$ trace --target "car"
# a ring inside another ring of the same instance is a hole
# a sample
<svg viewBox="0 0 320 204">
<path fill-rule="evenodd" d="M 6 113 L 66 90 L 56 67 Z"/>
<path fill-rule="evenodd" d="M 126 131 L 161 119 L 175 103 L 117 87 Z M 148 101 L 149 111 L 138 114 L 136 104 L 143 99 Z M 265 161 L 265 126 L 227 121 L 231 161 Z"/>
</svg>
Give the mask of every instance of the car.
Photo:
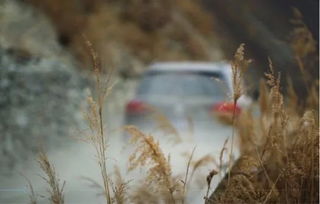
<svg viewBox="0 0 320 204">
<path fill-rule="evenodd" d="M 226 62 L 158 62 L 150 65 L 146 72 L 142 76 L 134 96 L 127 104 L 125 110 L 125 125 L 133 125 L 148 134 L 152 134 L 161 144 L 165 154 L 178 155 L 187 150 L 192 150 L 196 145 L 195 158 L 199 158 L 204 155 L 211 154 L 219 161 L 220 154 L 226 140 L 232 136 L 232 128 L 218 121 L 217 115 L 223 114 L 224 115 L 240 114 L 245 105 L 249 103 L 247 99 L 241 99 L 241 103 L 234 105 L 229 98 L 232 96 L 232 76 L 231 65 Z M 172 146 L 166 145 L 164 141 L 170 134 L 178 137 L 183 141 L 176 145 Z M 180 171 L 185 170 L 185 160 L 181 159 L 174 160 L 172 155 L 173 167 Z M 236 159 L 239 155 L 239 149 L 235 147 L 233 158 Z M 230 157 L 224 157 L 224 167 L 227 161 Z"/>
<path fill-rule="evenodd" d="M 240 99 L 241 103 L 235 105 L 231 102 L 230 98 L 232 94 L 232 78 L 231 65 L 225 62 L 213 63 L 201 62 L 163 62 L 150 65 L 148 70 L 143 75 L 140 83 L 137 88 L 134 98 L 127 103 L 125 113 L 125 124 L 130 124 L 135 125 L 142 129 L 157 129 L 155 122 L 152 117 L 153 112 L 161 113 L 171 122 L 176 129 L 183 132 L 187 130 L 187 126 L 191 123 L 201 123 L 208 122 L 212 125 L 212 115 L 217 114 L 240 114 L 242 108 L 249 103 L 247 99 Z"/>
</svg>

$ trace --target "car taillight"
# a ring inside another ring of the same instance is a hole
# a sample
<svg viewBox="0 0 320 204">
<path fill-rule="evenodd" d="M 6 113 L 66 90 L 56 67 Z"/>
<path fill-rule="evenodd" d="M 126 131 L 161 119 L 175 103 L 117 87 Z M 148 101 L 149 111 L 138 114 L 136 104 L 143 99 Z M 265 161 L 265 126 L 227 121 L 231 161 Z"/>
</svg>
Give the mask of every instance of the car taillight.
<svg viewBox="0 0 320 204">
<path fill-rule="evenodd" d="M 146 104 L 141 101 L 137 100 L 132 100 L 127 104 L 126 108 L 126 112 L 128 113 L 137 114 L 146 112 L 148 109 Z"/>
<path fill-rule="evenodd" d="M 240 114 L 241 110 L 241 108 L 233 103 L 231 102 L 221 102 L 214 104 L 212 108 L 212 109 L 214 112 L 223 113 L 229 113 L 231 114 L 235 113 L 235 115 L 236 115 Z"/>
</svg>

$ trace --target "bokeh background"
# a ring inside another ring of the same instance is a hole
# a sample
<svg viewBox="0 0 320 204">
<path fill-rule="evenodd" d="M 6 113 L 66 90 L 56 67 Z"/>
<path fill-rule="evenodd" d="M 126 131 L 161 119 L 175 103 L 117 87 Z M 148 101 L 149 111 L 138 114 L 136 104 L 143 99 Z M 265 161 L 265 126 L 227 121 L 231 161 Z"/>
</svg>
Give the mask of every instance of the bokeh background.
<svg viewBox="0 0 320 204">
<path fill-rule="evenodd" d="M 268 56 L 273 62 L 275 69 L 281 73 L 284 92 L 289 77 L 298 94 L 300 103 L 304 103 L 305 91 L 305 84 L 319 79 L 318 59 L 319 21 L 319 1 L 315 0 L 244 0 L 237 2 L 229 0 L 15 0 L 0 0 L 0 175 L 1 188 L 0 193 L 0 202 L 7 203 L 18 198 L 25 190 L 16 186 L 23 186 L 23 179 L 14 180 L 18 174 L 25 171 L 28 164 L 33 172 L 32 161 L 40 146 L 51 152 L 58 165 L 66 167 L 62 171 L 68 172 L 66 164 L 74 161 L 78 148 L 72 145 L 77 142 L 72 138 L 79 133 L 83 123 L 81 110 L 87 104 L 85 99 L 93 85 L 91 74 L 92 63 L 83 36 L 90 40 L 99 55 L 104 71 L 114 70 L 114 78 L 117 83 L 106 105 L 106 115 L 110 129 L 115 130 L 121 125 L 123 109 L 127 100 L 132 96 L 135 85 L 148 64 L 157 61 L 212 61 L 231 60 L 236 49 L 240 43 L 245 43 L 247 57 L 253 59 L 246 77 L 249 95 L 257 98 L 259 81 L 268 67 Z M 305 72 L 310 80 L 305 82 L 301 76 L 301 60 L 305 65 Z M 60 157 L 65 157 L 67 161 L 59 162 Z"/>
</svg>

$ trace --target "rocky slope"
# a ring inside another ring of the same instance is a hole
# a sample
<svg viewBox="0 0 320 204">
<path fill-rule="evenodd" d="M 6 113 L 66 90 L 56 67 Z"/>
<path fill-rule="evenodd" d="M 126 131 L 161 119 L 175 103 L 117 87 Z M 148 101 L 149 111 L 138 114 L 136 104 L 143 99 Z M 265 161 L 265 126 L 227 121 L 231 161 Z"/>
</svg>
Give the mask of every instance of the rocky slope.
<svg viewBox="0 0 320 204">
<path fill-rule="evenodd" d="M 61 144 L 61 139 L 73 135 L 73 131 L 79 127 L 81 120 L 80 109 L 83 101 L 85 101 L 85 88 L 89 84 L 83 75 L 77 70 L 72 58 L 62 49 L 58 43 L 54 29 L 46 18 L 26 4 L 15 1 L 0 1 L 0 8 L 0 104 L 0 161 L 1 171 L 5 171 L 21 161 L 28 158 L 32 152 L 36 152 L 41 148 L 50 148 L 49 144 Z"/>
</svg>

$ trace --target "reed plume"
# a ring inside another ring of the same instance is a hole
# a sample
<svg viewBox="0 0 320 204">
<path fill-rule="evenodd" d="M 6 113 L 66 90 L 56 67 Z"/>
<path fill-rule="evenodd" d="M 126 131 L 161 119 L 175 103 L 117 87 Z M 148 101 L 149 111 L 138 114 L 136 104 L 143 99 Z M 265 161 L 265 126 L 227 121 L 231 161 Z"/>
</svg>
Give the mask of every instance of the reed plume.
<svg viewBox="0 0 320 204">
<path fill-rule="evenodd" d="M 155 142 L 153 137 L 150 135 L 146 135 L 134 126 L 128 126 L 124 129 L 132 136 L 131 141 L 132 143 L 137 144 L 137 148 L 130 157 L 129 160 L 130 165 L 129 170 L 133 170 L 140 166 L 142 167 L 150 165 L 151 166 L 148 170 L 148 174 L 146 178 L 147 184 L 149 187 L 151 184 L 153 189 L 164 196 L 164 198 L 169 198 L 171 203 L 175 203 L 175 193 L 180 190 L 180 186 L 175 180 L 172 175 L 171 167 L 159 146 L 159 143 Z"/>
<path fill-rule="evenodd" d="M 108 140 L 105 130 L 103 113 L 104 101 L 111 91 L 113 84 L 111 84 L 111 73 L 109 73 L 105 79 L 100 78 L 103 76 L 101 64 L 99 62 L 98 57 L 92 46 L 91 42 L 85 38 L 87 46 L 90 52 L 93 64 L 93 72 L 95 76 L 96 82 L 96 97 L 89 96 L 87 99 L 88 105 L 88 109 L 85 114 L 85 118 L 88 124 L 89 128 L 89 132 L 84 140 L 92 144 L 96 152 L 97 160 L 99 165 L 103 183 L 103 190 L 105 199 L 108 204 L 112 203 L 110 188 L 110 180 L 107 169 L 107 150 Z"/>
<path fill-rule="evenodd" d="M 42 171 L 46 174 L 42 177 L 46 182 L 49 186 L 48 191 L 50 195 L 49 201 L 53 204 L 64 204 L 64 196 L 63 189 L 64 191 L 65 182 L 64 181 L 62 185 L 60 185 L 60 181 L 56 174 L 56 172 L 54 166 L 50 163 L 48 158 L 46 154 L 42 151 L 40 151 L 38 158 L 38 162 Z"/>
</svg>

